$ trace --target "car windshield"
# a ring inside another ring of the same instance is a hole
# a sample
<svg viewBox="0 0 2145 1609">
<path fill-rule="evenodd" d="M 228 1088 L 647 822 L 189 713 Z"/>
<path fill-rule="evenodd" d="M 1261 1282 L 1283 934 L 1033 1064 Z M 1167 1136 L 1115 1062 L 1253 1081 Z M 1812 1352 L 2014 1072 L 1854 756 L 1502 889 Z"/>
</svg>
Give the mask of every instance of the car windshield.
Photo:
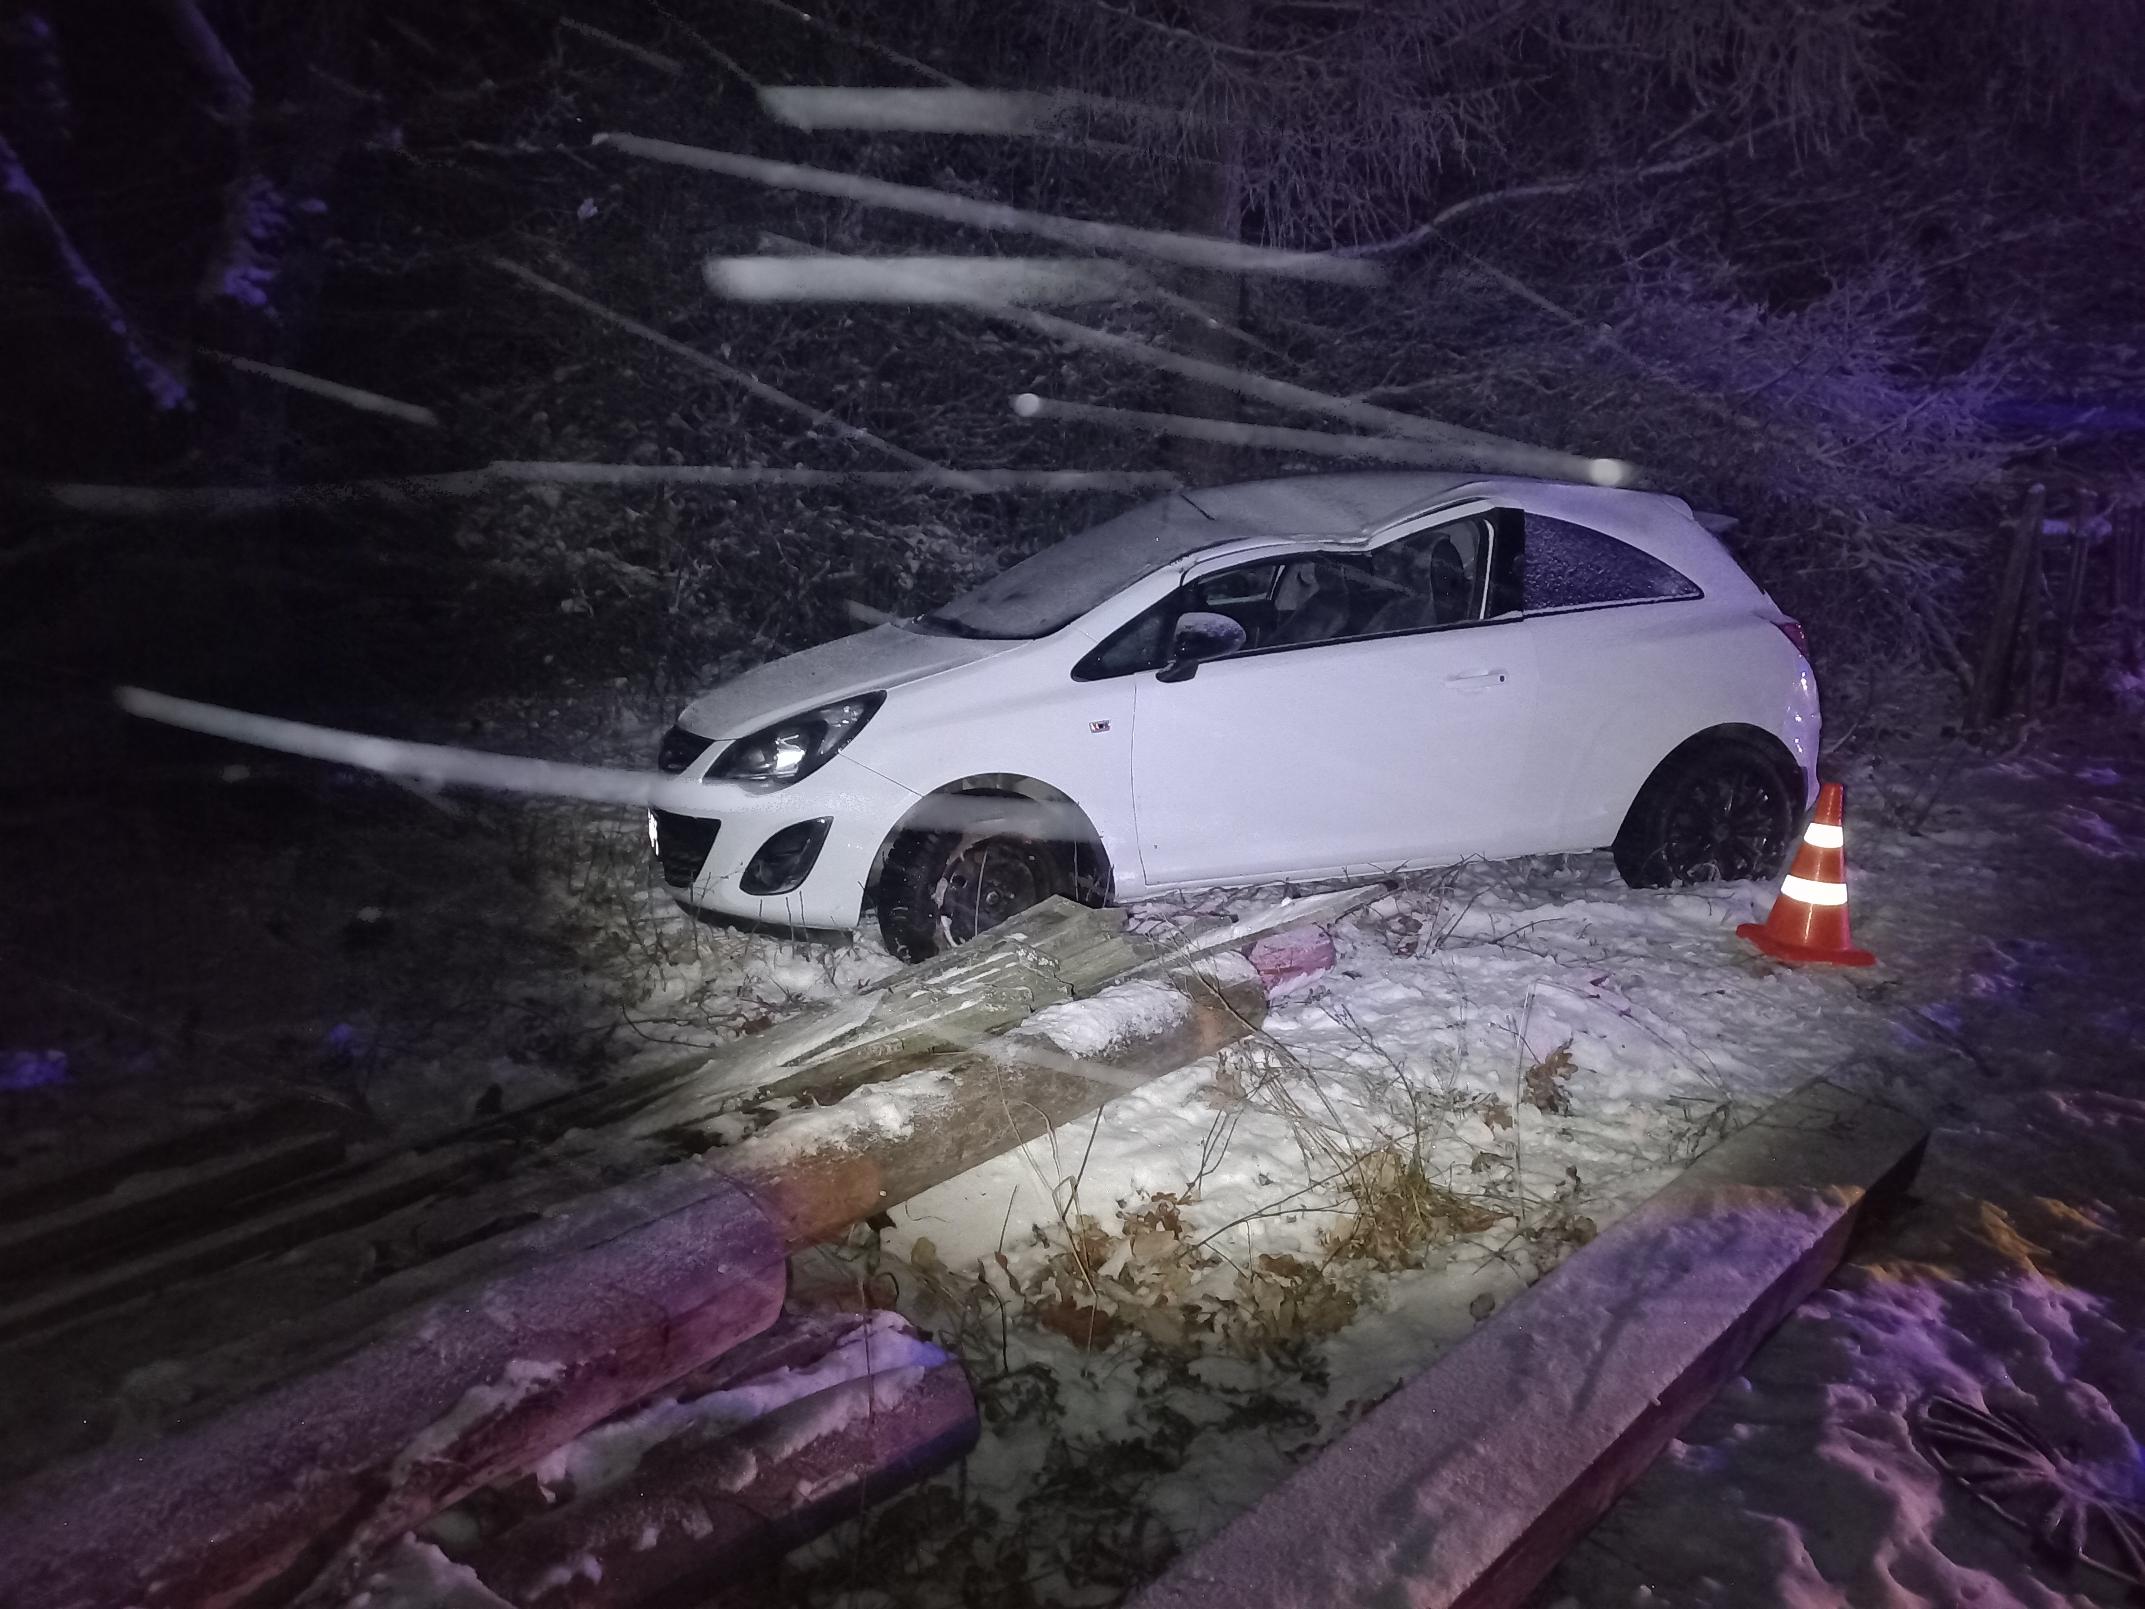
<svg viewBox="0 0 2145 1609">
<path fill-rule="evenodd" d="M 1057 631 L 1134 582 L 1164 566 L 1240 534 L 1209 517 L 1179 493 L 1139 507 L 1039 551 L 919 619 L 921 628 L 959 636 L 992 639 L 1033 639 Z"/>
</svg>

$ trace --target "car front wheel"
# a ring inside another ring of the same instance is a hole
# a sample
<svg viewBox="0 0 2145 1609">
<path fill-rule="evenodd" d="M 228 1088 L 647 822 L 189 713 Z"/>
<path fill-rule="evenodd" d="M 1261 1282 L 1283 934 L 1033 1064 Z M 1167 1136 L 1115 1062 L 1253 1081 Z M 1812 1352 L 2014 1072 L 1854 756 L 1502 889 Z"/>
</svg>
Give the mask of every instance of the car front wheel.
<svg viewBox="0 0 2145 1609">
<path fill-rule="evenodd" d="M 1797 809 L 1781 769 L 1751 749 L 1725 745 L 1665 761 L 1640 791 L 1612 848 L 1623 881 L 1635 888 L 1654 888 L 1708 881 L 1769 879 L 1777 874 L 1787 854 Z"/>
<path fill-rule="evenodd" d="M 1075 896 L 1077 887 L 1059 845 L 1022 834 L 1011 821 L 977 821 L 964 832 L 903 832 L 891 846 L 879 881 L 877 901 L 882 938 L 889 950 L 904 962 L 920 961 L 973 938 L 1054 895 Z"/>
</svg>

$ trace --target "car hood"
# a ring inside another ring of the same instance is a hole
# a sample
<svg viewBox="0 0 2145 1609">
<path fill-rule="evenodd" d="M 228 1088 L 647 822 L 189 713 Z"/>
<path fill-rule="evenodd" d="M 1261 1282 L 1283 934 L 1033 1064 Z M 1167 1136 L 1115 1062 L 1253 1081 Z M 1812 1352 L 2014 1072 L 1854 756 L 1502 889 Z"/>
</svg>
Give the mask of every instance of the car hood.
<svg viewBox="0 0 2145 1609">
<path fill-rule="evenodd" d="M 696 734 L 720 741 L 742 737 L 784 716 L 869 692 L 887 690 L 984 659 L 1018 645 L 1013 641 L 967 639 L 919 632 L 886 624 L 772 661 L 719 686 L 689 704 L 678 723 Z"/>
</svg>

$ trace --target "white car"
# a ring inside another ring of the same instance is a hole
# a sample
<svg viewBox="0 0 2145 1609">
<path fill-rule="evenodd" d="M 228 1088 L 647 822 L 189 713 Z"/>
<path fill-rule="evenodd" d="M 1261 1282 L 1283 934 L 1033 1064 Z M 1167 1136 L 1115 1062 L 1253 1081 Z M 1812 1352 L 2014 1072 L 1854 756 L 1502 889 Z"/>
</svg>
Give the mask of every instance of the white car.
<svg viewBox="0 0 2145 1609">
<path fill-rule="evenodd" d="M 855 929 L 871 906 L 890 950 L 914 960 L 970 938 L 1053 893 L 1099 902 L 1214 886 L 1390 874 L 1464 859 L 1610 848 L 1633 886 L 1773 875 L 1815 790 L 1820 706 L 1802 635 L 1677 498 L 1516 478 L 1408 472 L 1307 476 L 1171 494 L 1042 550 L 921 618 L 891 622 L 756 668 L 691 703 L 662 743 L 658 764 L 692 790 L 690 807 L 651 811 L 650 835 L 663 877 L 681 904 L 714 918 L 813 933 Z"/>
</svg>

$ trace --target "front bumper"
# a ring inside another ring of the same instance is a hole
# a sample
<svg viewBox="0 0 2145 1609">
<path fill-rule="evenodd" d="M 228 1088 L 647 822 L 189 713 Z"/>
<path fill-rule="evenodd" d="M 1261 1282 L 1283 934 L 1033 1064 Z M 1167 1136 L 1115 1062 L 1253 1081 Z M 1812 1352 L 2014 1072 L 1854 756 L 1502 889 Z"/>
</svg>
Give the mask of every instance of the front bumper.
<svg viewBox="0 0 2145 1609">
<path fill-rule="evenodd" d="M 731 783 L 686 779 L 706 766 L 705 759 L 661 790 L 649 815 L 651 846 L 663 882 L 680 904 L 706 914 L 773 930 L 849 931 L 860 924 L 865 893 L 878 851 L 919 796 L 840 754 L 791 787 L 768 791 Z M 745 872 L 768 841 L 789 827 L 824 818 L 831 823 L 810 870 L 796 890 L 777 895 L 756 895 L 745 892 Z"/>
</svg>

